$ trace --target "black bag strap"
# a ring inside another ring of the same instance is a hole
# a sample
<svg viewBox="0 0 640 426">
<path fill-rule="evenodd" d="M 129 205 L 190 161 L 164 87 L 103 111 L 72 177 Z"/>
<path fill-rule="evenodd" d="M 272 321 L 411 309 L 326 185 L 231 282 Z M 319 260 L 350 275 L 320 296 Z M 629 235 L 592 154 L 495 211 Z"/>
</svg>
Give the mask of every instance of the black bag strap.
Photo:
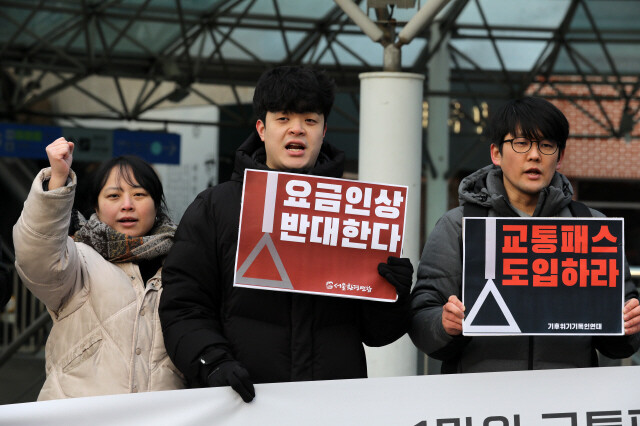
<svg viewBox="0 0 640 426">
<path fill-rule="evenodd" d="M 463 205 L 463 217 L 488 217 L 489 209 L 488 207 L 483 207 L 479 205 L 467 203 Z M 462 232 L 459 236 L 459 240 L 460 254 L 463 250 Z"/>
<path fill-rule="evenodd" d="M 590 210 L 584 203 L 572 200 L 570 204 L 569 205 L 569 210 L 570 210 L 573 217 L 591 217 L 593 216 Z"/>
<path fill-rule="evenodd" d="M 477 204 L 467 203 L 463 205 L 463 217 L 487 217 L 489 212 L 489 207 L 483 207 Z"/>
</svg>

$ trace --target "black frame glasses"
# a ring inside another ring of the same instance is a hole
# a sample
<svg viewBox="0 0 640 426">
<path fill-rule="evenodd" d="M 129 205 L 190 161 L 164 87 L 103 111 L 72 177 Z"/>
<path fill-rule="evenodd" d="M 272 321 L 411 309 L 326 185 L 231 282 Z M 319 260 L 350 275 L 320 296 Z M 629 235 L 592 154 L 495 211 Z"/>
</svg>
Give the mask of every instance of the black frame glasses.
<svg viewBox="0 0 640 426">
<path fill-rule="evenodd" d="M 533 145 L 533 143 L 537 143 L 537 148 L 540 153 L 546 155 L 551 155 L 555 154 L 558 150 L 558 144 L 554 142 L 545 139 L 539 140 L 531 140 L 527 138 L 521 137 L 503 140 L 503 143 L 509 142 L 511 145 L 514 152 L 523 154 L 529 152 Z"/>
</svg>

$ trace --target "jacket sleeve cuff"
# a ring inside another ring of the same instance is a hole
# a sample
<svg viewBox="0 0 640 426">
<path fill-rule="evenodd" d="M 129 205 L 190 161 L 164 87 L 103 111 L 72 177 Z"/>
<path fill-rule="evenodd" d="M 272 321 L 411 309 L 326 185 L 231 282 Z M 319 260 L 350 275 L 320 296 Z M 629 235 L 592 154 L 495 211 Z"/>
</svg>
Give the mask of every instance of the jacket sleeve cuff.
<svg viewBox="0 0 640 426">
<path fill-rule="evenodd" d="M 218 347 L 209 347 L 199 356 L 198 361 L 200 363 L 199 372 L 199 379 L 202 385 L 206 385 L 208 377 L 215 368 L 223 362 L 233 360 L 233 357 L 231 356 L 226 348 Z"/>
<path fill-rule="evenodd" d="M 51 168 L 45 168 L 40 171 L 34 180 L 23 210 L 22 215 L 26 223 L 35 231 L 45 236 L 62 236 L 66 237 L 74 198 L 77 180 L 75 173 L 71 170 L 68 178 L 67 185 L 50 191 L 46 191 L 43 186 L 51 177 Z"/>
</svg>

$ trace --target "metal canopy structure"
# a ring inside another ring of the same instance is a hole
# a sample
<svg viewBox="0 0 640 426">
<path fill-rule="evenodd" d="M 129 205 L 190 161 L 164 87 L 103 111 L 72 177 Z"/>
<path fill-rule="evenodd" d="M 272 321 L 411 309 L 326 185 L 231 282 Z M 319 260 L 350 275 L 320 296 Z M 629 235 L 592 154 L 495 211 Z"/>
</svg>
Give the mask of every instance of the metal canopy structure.
<svg viewBox="0 0 640 426">
<path fill-rule="evenodd" d="M 145 120 L 145 111 L 169 105 L 211 104 L 221 106 L 250 103 L 253 84 L 266 68 L 283 64 L 302 64 L 322 67 L 334 76 L 341 91 L 357 96 L 360 72 L 382 70 L 383 47 L 367 38 L 333 1 L 287 0 L 0 0 L 0 120 L 30 120 L 37 116 Z M 425 91 L 425 95 L 443 95 L 463 101 L 456 114 L 476 124 L 471 108 L 487 99 L 516 97 L 525 93 L 568 100 L 578 108 L 585 99 L 598 104 L 601 115 L 590 114 L 606 131 L 602 137 L 618 137 L 639 120 L 640 0 L 452 0 L 440 13 L 433 25 L 440 25 L 441 40 L 430 40 L 427 27 L 409 44 L 402 47 L 402 71 L 426 74 L 433 53 L 445 39 L 450 53 L 451 91 L 440 93 Z M 428 0 L 418 0 L 412 8 L 398 8 L 376 0 L 369 8 L 366 1 L 356 1 L 362 10 L 384 30 L 387 38 L 391 40 Z M 603 102 L 623 99 L 622 111 L 613 118 Z M 247 118 L 231 111 L 232 122 L 207 123 L 232 126 L 246 124 Z M 565 82 L 570 82 L 573 90 L 563 90 Z"/>
</svg>

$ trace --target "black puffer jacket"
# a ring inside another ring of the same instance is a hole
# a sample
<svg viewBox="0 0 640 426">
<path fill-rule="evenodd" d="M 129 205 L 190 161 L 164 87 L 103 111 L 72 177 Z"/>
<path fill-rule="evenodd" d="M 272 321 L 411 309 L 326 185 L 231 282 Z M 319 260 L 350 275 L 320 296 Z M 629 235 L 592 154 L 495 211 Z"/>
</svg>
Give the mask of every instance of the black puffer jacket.
<svg viewBox="0 0 640 426">
<path fill-rule="evenodd" d="M 407 331 L 409 320 L 409 298 L 392 303 L 385 303 L 232 287 L 239 223 L 244 168 L 266 169 L 264 143 L 253 133 L 236 152 L 235 168 L 231 180 L 201 192 L 185 213 L 176 234 L 174 245 L 163 266 L 164 291 L 160 305 L 160 314 L 167 351 L 177 367 L 184 373 L 192 386 L 202 386 L 212 366 L 199 364 L 200 357 L 214 354 L 218 358 L 238 360 L 248 370 L 252 380 L 257 383 L 356 378 L 367 377 L 366 364 L 362 342 L 372 347 L 392 343 Z M 324 142 L 317 163 L 308 173 L 331 177 L 342 177 L 344 154 Z"/>
</svg>

